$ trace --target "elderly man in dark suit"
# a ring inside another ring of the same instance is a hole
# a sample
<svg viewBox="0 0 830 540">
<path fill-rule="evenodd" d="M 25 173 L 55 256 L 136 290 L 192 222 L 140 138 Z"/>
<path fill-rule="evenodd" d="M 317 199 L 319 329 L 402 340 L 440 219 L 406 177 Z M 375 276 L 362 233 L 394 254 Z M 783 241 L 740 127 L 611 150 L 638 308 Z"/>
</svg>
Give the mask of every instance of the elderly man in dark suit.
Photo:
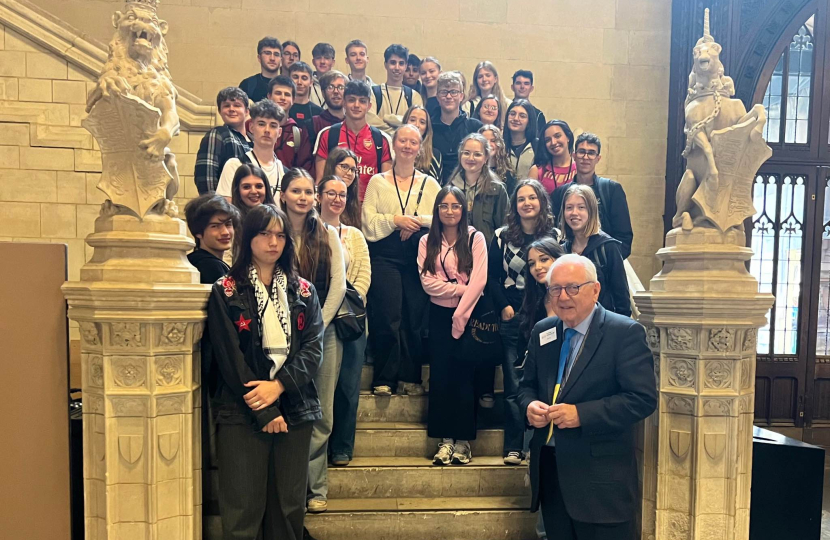
<svg viewBox="0 0 830 540">
<path fill-rule="evenodd" d="M 652 355 L 648 347 L 644 328 L 635 321 L 605 310 L 597 301 L 600 289 L 593 263 L 581 255 L 570 254 L 559 258 L 548 273 L 549 290 L 558 316 L 545 319 L 536 324 L 531 335 L 518 395 L 520 407 L 535 430 L 531 445 L 532 509 L 537 510 L 540 503 L 548 535 L 557 540 L 626 540 L 635 538 L 633 522 L 637 509 L 638 477 L 635 455 L 635 424 L 655 411 L 657 394 Z"/>
</svg>

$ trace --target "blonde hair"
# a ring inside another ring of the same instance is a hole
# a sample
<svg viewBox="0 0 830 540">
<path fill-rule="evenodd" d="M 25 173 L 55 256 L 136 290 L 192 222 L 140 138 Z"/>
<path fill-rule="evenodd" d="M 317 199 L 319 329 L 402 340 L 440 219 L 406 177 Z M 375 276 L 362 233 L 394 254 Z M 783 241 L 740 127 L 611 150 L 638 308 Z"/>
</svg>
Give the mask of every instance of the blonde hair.
<svg viewBox="0 0 830 540">
<path fill-rule="evenodd" d="M 589 237 L 600 233 L 600 222 L 598 208 L 598 202 L 592 188 L 581 184 L 572 183 L 566 190 L 562 199 L 562 203 L 559 212 L 560 227 L 564 232 L 567 239 L 574 240 L 574 234 L 565 217 L 565 208 L 569 197 L 576 195 L 580 197 L 584 200 L 588 214 L 588 221 L 585 231 L 585 236 Z"/>
<path fill-rule="evenodd" d="M 500 124 L 505 126 L 504 122 L 506 111 L 511 102 L 506 96 L 500 86 L 498 71 L 492 62 L 488 61 L 482 61 L 476 66 L 470 86 L 466 102 L 467 101 L 471 102 L 477 98 L 483 99 L 487 96 L 481 94 L 477 81 L 477 76 L 482 69 L 485 69 L 493 74 L 496 80 L 493 87 L 489 93 L 496 97 L 500 102 L 501 105 L 499 114 L 500 118 Z"/>
</svg>

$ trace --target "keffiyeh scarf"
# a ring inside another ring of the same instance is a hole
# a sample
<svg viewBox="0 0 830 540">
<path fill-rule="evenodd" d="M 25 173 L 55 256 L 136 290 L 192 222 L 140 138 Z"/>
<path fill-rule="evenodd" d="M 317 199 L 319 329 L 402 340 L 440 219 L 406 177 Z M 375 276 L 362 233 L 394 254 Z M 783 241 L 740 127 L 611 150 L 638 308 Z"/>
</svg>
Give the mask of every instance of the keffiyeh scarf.
<svg viewBox="0 0 830 540">
<path fill-rule="evenodd" d="M 275 265 L 275 269 L 271 284 L 271 288 L 269 292 L 260 279 L 254 266 L 250 264 L 249 271 L 250 281 L 253 285 L 256 299 L 259 324 L 263 350 L 266 355 L 274 364 L 269 371 L 272 381 L 287 358 L 291 334 L 291 327 L 288 312 L 287 287 L 287 278 L 279 265 Z"/>
</svg>

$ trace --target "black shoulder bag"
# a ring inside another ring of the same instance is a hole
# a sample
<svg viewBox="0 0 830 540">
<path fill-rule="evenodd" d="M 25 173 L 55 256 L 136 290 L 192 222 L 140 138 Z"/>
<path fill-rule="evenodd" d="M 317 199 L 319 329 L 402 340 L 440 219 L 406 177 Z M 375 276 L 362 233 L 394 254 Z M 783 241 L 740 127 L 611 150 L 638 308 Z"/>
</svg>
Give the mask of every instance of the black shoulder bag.
<svg viewBox="0 0 830 540">
<path fill-rule="evenodd" d="M 484 366 L 495 366 L 501 364 L 503 356 L 502 345 L 500 334 L 500 316 L 493 304 L 491 295 L 487 294 L 486 287 L 483 295 L 479 298 L 471 314 L 460 340 L 460 357 L 465 361 Z M 470 238 L 470 246 L 471 252 L 475 233 Z"/>
</svg>

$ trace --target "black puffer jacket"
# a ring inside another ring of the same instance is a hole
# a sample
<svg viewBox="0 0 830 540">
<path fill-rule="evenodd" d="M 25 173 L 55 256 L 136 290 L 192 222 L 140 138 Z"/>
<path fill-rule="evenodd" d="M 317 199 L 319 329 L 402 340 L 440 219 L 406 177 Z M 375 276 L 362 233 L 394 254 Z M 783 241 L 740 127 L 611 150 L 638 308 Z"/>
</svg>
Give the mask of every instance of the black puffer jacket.
<svg viewBox="0 0 830 540">
<path fill-rule="evenodd" d="M 292 329 L 288 357 L 276 376 L 285 389 L 279 399 L 267 408 L 254 412 L 246 404 L 242 397 L 253 389 L 243 385 L 254 380 L 270 380 L 270 370 L 273 364 L 263 352 L 254 290 L 248 281 L 236 283 L 232 277 L 225 277 L 214 283 L 208 305 L 208 337 L 203 344 L 203 361 L 217 369 L 204 369 L 211 376 L 208 386 L 217 423 L 236 424 L 249 424 L 258 431 L 282 414 L 289 426 L 320 419 L 322 415 L 318 395 L 313 380 L 322 360 L 323 324 L 321 310 L 316 291 L 309 282 L 301 278 L 288 284 L 287 293 Z"/>
</svg>

